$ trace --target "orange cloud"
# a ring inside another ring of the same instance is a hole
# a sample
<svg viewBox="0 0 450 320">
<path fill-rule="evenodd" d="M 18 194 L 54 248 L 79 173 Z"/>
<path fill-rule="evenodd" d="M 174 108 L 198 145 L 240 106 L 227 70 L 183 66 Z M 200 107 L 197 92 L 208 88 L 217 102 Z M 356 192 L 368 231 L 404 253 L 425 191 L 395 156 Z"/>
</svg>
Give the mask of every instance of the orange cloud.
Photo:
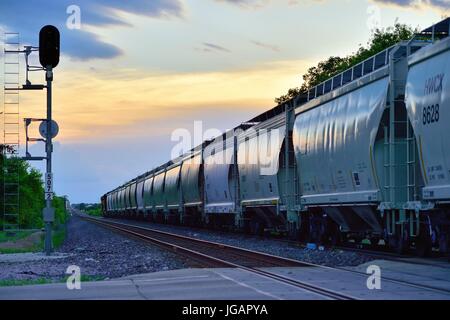
<svg viewBox="0 0 450 320">
<path fill-rule="evenodd" d="M 171 74 L 148 74 L 138 71 L 125 69 L 111 73 L 110 71 L 86 72 L 69 71 L 61 72 L 55 77 L 54 88 L 54 117 L 60 124 L 59 141 L 77 141 L 111 136 L 139 134 L 139 130 L 145 130 L 159 134 L 163 131 L 170 132 L 183 117 L 194 114 L 202 121 L 203 111 L 211 116 L 211 110 L 218 110 L 215 114 L 219 116 L 221 110 L 233 111 L 236 115 L 236 121 L 246 121 L 239 113 L 245 111 L 255 114 L 266 110 L 274 105 L 273 99 L 285 92 L 288 88 L 299 85 L 300 74 L 306 69 L 309 63 L 304 61 L 281 61 L 259 65 L 250 69 L 215 72 Z M 45 117 L 45 93 L 26 92 L 21 99 L 22 117 Z M 148 125 L 142 126 L 145 121 Z"/>
</svg>

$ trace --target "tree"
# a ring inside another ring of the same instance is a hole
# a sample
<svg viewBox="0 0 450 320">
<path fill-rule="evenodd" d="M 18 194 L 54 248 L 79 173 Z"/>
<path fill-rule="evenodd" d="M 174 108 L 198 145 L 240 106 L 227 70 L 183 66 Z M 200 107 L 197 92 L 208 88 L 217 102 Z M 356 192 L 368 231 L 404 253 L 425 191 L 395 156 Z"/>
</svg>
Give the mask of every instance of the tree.
<svg viewBox="0 0 450 320">
<path fill-rule="evenodd" d="M 275 102 L 279 104 L 283 103 L 293 98 L 299 94 L 306 94 L 311 88 L 352 67 L 401 41 L 410 39 L 419 31 L 405 24 L 395 23 L 394 26 L 383 29 L 378 28 L 373 31 L 370 39 L 367 43 L 366 47 L 360 45 L 356 52 L 344 58 L 333 56 L 325 60 L 320 62 L 315 66 L 308 69 L 307 73 L 303 75 L 303 82 L 301 86 L 296 88 L 292 88 L 288 90 L 287 94 L 275 98 Z"/>
<path fill-rule="evenodd" d="M 44 192 L 42 174 L 36 169 L 31 167 L 27 161 L 17 157 L 13 157 L 5 160 L 10 162 L 7 166 L 17 168 L 19 176 L 19 223 L 21 228 L 39 228 L 43 227 L 43 223 L 42 210 L 45 206 L 44 199 Z M 55 226 L 61 223 L 64 223 L 66 219 L 65 203 L 63 198 L 55 196 L 52 203 L 55 210 Z M 4 183 L 5 161 L 3 153 L 0 156 L 0 166 L 3 170 L 0 170 L 0 228 L 2 225 L 3 216 L 4 210 L 4 189 Z M 3 150 L 4 146 L 0 144 L 0 148 Z"/>
</svg>

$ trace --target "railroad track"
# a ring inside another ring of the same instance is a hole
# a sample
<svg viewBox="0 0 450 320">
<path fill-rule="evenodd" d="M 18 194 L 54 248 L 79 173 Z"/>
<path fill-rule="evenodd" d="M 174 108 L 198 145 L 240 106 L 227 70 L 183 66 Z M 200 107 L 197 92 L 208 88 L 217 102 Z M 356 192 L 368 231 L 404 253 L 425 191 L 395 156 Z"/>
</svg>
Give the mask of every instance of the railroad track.
<svg viewBox="0 0 450 320">
<path fill-rule="evenodd" d="M 436 264 L 435 262 L 449 261 L 450 257 L 446 258 L 440 256 L 434 251 L 431 257 L 424 258 L 420 258 L 413 254 L 407 253 L 400 254 L 393 252 L 382 246 L 377 249 L 371 248 L 367 245 L 349 243 L 337 246 L 333 246 L 325 245 L 325 248 L 330 249 L 334 249 L 365 254 L 373 257 L 391 261 L 406 262 L 404 259 L 408 259 L 407 263 L 425 265 L 440 267 L 443 267 L 442 264 Z M 281 242 L 293 247 L 306 248 L 307 244 L 304 242 L 270 236 L 266 238 L 274 241 Z M 189 227 L 190 230 L 196 230 L 203 231 L 205 230 L 212 231 L 221 235 L 234 234 L 244 235 L 243 233 L 234 231 L 225 231 L 214 229 L 207 229 L 195 226 L 193 227 Z M 141 223 L 145 221 L 131 219 L 131 220 L 126 219 L 120 219 L 121 221 L 125 220 L 131 223 Z M 258 237 L 254 235 L 247 235 L 250 237 Z M 448 267 L 450 270 L 450 263 Z M 183 228 L 187 228 L 184 225 Z"/>
<path fill-rule="evenodd" d="M 406 254 L 398 254 L 396 253 L 365 248 L 359 248 L 348 246 L 338 246 L 333 249 L 355 252 L 369 255 L 375 258 L 378 258 L 386 260 L 419 265 L 428 266 L 432 266 L 442 268 L 450 269 L 450 263 L 448 263 L 449 260 L 445 257 L 437 257 L 421 258 L 416 256 L 412 254 L 404 253 Z"/>
<path fill-rule="evenodd" d="M 445 258 L 422 258 L 422 259 L 410 254 L 399 254 L 391 252 L 364 248 L 360 248 L 349 246 L 335 246 L 333 249 L 360 253 L 372 256 L 374 258 L 408 264 L 412 264 L 424 266 L 424 267 L 431 266 L 450 270 L 450 264 L 446 264 L 444 265 L 436 262 L 440 262 L 445 261 Z M 450 290 L 434 286 L 421 284 L 414 282 L 396 279 L 391 277 L 383 276 L 382 279 L 394 283 L 407 286 L 446 294 L 450 294 Z M 274 239 L 295 247 L 306 248 L 305 244 L 290 240 L 280 239 Z M 367 278 L 367 274 L 364 272 L 353 270 L 343 267 L 334 267 L 332 268 L 356 274 Z"/>
<path fill-rule="evenodd" d="M 450 264 L 443 265 L 435 262 L 444 261 L 444 259 L 433 258 L 421 259 L 409 254 L 398 254 L 390 252 L 373 250 L 362 248 L 358 248 L 343 246 L 335 246 L 334 249 L 361 253 L 369 255 L 375 258 L 407 264 L 412 264 L 424 266 L 424 267 L 431 266 L 450 270 Z M 391 277 L 383 276 L 382 279 L 394 283 L 407 286 L 441 293 L 450 294 L 450 290 L 434 286 L 421 284 L 414 282 L 396 279 Z M 333 267 L 336 269 L 360 275 L 367 278 L 367 274 L 364 272 L 353 270 L 343 267 Z M 279 240 L 282 241 L 292 242 L 291 245 L 306 248 L 306 245 L 297 243 L 289 240 Z"/>
<path fill-rule="evenodd" d="M 102 219 L 84 216 L 79 217 L 97 224 L 144 241 L 152 243 L 175 252 L 189 258 L 206 267 L 229 267 L 242 269 L 265 278 L 269 279 L 322 296 L 328 299 L 337 300 L 357 300 L 357 298 L 295 279 L 277 274 L 269 271 L 258 269 L 265 267 L 322 267 L 316 265 L 245 249 L 213 242 L 191 238 L 180 235 L 142 227 L 119 222 L 106 221 Z"/>
<path fill-rule="evenodd" d="M 342 267 L 329 267 L 272 255 L 220 243 L 197 239 L 133 224 L 126 223 L 84 216 L 80 217 L 98 224 L 148 242 L 155 244 L 183 255 L 205 267 L 225 267 L 240 268 L 259 275 L 268 278 L 299 288 L 314 292 L 330 299 L 345 300 L 354 300 L 358 298 L 343 294 L 294 279 L 276 274 L 265 270 L 257 269 L 264 267 L 315 267 L 330 271 L 330 270 L 350 273 L 362 277 L 367 278 L 367 274 L 364 272 L 353 270 Z M 406 286 L 450 295 L 450 290 L 438 287 L 383 276 L 382 279 L 389 282 Z M 385 255 L 381 253 L 375 256 L 390 257 L 394 261 L 395 255 L 389 253 Z M 402 262 L 409 263 L 407 260 Z"/>
<path fill-rule="evenodd" d="M 364 246 L 342 245 L 340 246 L 325 246 L 325 248 L 359 253 L 367 255 L 376 258 L 392 261 L 426 266 L 432 266 L 442 268 L 450 269 L 450 263 L 448 263 L 448 259 L 445 257 L 434 257 L 421 258 L 414 255 L 406 253 L 400 254 L 388 251 L 381 249 L 380 250 L 368 248 Z M 290 246 L 305 248 L 307 247 L 306 244 L 290 240 L 280 239 L 272 239 L 275 241 L 279 241 L 285 243 Z M 446 262 L 445 266 L 442 262 Z"/>
</svg>

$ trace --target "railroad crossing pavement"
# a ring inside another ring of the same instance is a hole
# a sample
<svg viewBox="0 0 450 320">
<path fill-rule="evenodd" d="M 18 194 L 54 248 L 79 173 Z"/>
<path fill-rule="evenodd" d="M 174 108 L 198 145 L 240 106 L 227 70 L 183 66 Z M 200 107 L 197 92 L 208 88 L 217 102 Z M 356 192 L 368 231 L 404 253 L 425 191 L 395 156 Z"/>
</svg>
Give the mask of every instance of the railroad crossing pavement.
<svg viewBox="0 0 450 320">
<path fill-rule="evenodd" d="M 347 269 L 361 272 L 365 272 L 370 265 L 378 265 L 382 271 L 382 277 L 412 283 L 416 283 L 420 285 L 438 288 L 449 291 L 450 295 L 450 264 L 446 261 L 434 261 L 430 262 L 425 259 L 406 258 L 401 261 L 377 260 L 362 264 L 356 267 L 345 268 Z"/>
<path fill-rule="evenodd" d="M 68 290 L 65 283 L 0 288 L 0 299 L 140 299 L 193 300 L 262 300 L 274 299 L 317 300 L 326 298 L 317 294 L 240 269 L 221 268 L 219 269 L 185 269 L 130 276 L 111 280 L 92 282 L 82 282 L 80 290 Z M 265 269 L 275 273 L 362 299 L 450 299 L 450 292 L 428 289 L 403 283 L 395 283 L 382 279 L 380 290 L 375 289 L 369 290 L 366 284 L 368 276 L 331 269 L 325 272 L 322 268 L 306 267 Z M 422 272 L 418 274 L 418 270 L 405 270 L 403 280 L 431 286 L 449 289 L 450 279 L 449 269 L 439 270 L 434 267 L 422 268 Z M 395 263 L 383 261 L 378 262 L 383 271 L 384 264 L 391 269 L 389 276 L 394 276 Z M 358 267 L 363 270 L 365 266 Z"/>
</svg>

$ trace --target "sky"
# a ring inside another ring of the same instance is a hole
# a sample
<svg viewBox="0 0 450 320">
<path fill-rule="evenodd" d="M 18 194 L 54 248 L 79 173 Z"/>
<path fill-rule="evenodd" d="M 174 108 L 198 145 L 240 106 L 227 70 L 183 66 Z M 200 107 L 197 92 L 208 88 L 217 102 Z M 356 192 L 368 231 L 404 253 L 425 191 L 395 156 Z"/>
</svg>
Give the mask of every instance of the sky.
<svg viewBox="0 0 450 320">
<path fill-rule="evenodd" d="M 23 0 L 1 0 L 0 5 L 0 30 L 19 32 L 22 44 L 38 45 L 38 34 L 41 27 L 52 23 L 61 31 L 61 62 L 54 71 L 53 96 L 53 118 L 58 122 L 60 129 L 54 143 L 54 190 L 59 195 L 67 195 L 72 203 L 98 202 L 101 195 L 132 178 L 169 160 L 173 149 L 179 142 L 171 138 L 176 130 L 186 129 L 190 132 L 192 145 L 203 138 L 212 138 L 217 132 L 232 128 L 274 106 L 274 98 L 301 84 L 301 75 L 310 67 L 332 55 L 348 55 L 367 42 L 374 27 L 387 28 L 397 21 L 423 29 L 450 15 L 450 0 L 139 0 Z M 45 117 L 45 92 L 30 91 L 20 93 L 21 117 Z M 41 83 L 45 80 L 42 71 L 31 74 L 32 83 Z M 43 155 L 43 144 L 30 145 L 32 155 Z M 38 137 L 37 126 L 31 126 L 29 136 Z M 33 162 L 33 166 L 43 170 L 45 164 Z M 31 57 L 32 64 L 38 64 L 37 54 Z"/>
</svg>

